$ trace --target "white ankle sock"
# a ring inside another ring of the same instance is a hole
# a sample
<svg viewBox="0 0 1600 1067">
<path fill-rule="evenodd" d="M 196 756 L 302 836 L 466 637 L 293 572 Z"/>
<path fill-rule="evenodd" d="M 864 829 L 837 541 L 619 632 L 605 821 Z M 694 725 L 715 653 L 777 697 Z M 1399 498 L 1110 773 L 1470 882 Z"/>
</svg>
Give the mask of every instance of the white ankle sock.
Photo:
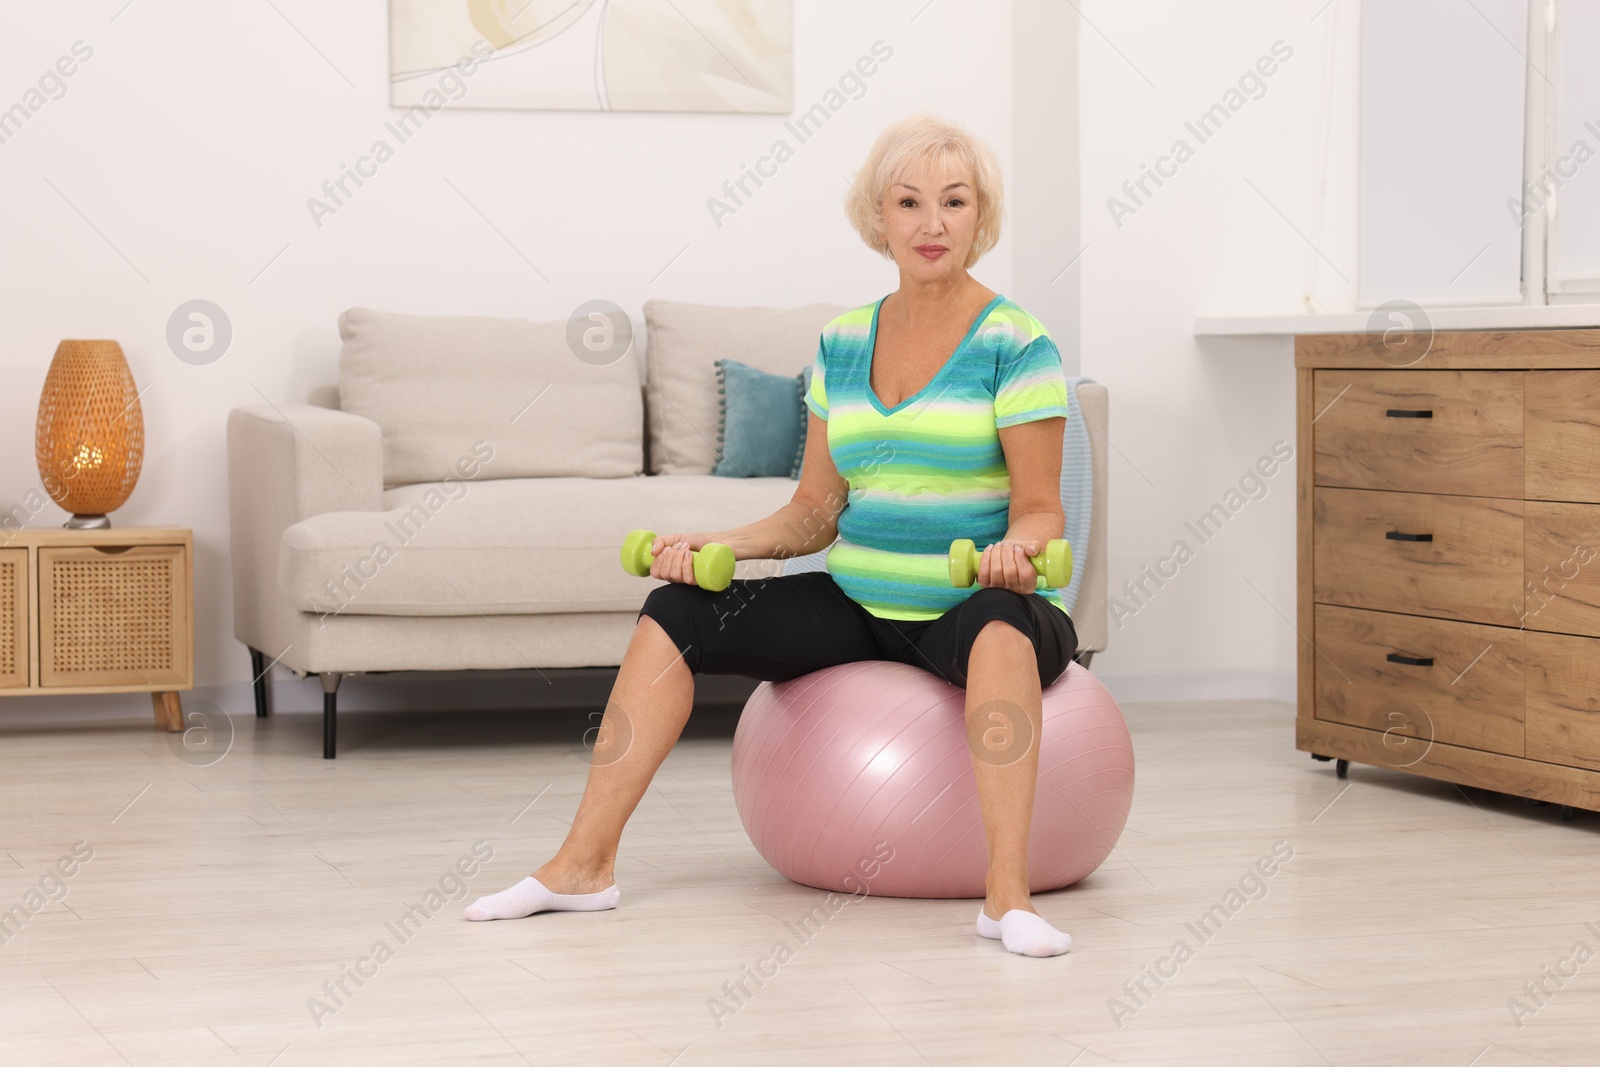
<svg viewBox="0 0 1600 1067">
<path fill-rule="evenodd" d="M 481 897 L 465 909 L 465 918 L 475 921 L 522 918 L 543 911 L 601 911 L 616 908 L 619 898 L 619 889 L 614 885 L 603 891 L 587 894 L 555 894 L 534 877 L 530 876 L 504 891 Z"/>
<path fill-rule="evenodd" d="M 999 921 L 989 918 L 981 908 L 977 922 L 978 933 L 985 938 L 1001 940 L 1007 951 L 1033 957 L 1050 957 L 1066 953 L 1070 950 L 1072 942 L 1070 935 L 1057 930 L 1036 913 L 1016 909 L 1008 910 Z"/>
</svg>

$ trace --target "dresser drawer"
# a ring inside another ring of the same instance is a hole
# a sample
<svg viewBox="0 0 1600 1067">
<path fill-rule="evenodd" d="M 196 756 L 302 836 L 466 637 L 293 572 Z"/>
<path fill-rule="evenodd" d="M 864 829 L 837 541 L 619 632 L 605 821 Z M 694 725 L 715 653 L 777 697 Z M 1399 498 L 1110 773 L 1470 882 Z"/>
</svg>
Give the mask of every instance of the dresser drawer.
<svg viewBox="0 0 1600 1067">
<path fill-rule="evenodd" d="M 1600 642 L 1592 638 L 1530 632 L 1526 636 L 1526 758 L 1554 764 L 1600 770 L 1600 669 Z"/>
<path fill-rule="evenodd" d="M 1529 371 L 1525 376 L 1526 450 L 1526 498 L 1531 499 L 1600 502 L 1600 370 Z"/>
<path fill-rule="evenodd" d="M 1426 743 L 1436 742 L 1517 756 L 1523 756 L 1524 635 L 1516 630 L 1324 605 L 1315 608 L 1315 718 L 1384 732 L 1384 750 L 1393 754 L 1394 765 L 1403 766 L 1421 758 Z"/>
<path fill-rule="evenodd" d="M 1513 498 L 1524 497 L 1522 371 L 1390 371 L 1322 369 L 1315 372 L 1313 409 L 1314 481 L 1316 485 Z"/>
<path fill-rule="evenodd" d="M 1517 627 L 1523 613 L 1523 500 L 1319 488 L 1313 493 L 1313 588 L 1316 602 Z"/>
<path fill-rule="evenodd" d="M 1600 505 L 1528 501 L 1525 506 L 1525 583 L 1524 626 L 1529 629 L 1600 637 Z"/>
<path fill-rule="evenodd" d="M 39 683 L 42 687 L 191 687 L 193 678 L 189 654 L 192 645 L 187 550 L 185 545 L 142 545 L 138 546 L 42 547 L 38 551 Z"/>
</svg>

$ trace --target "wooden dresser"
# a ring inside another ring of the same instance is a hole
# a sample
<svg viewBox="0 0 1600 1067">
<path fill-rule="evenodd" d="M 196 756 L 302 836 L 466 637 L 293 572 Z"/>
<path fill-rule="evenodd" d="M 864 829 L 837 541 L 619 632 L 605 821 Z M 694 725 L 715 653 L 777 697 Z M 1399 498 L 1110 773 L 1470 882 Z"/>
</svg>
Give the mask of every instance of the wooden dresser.
<svg viewBox="0 0 1600 1067">
<path fill-rule="evenodd" d="M 1600 810 L 1600 329 L 1391 335 L 1303 336 L 1296 338 L 1298 486 L 1298 748 L 1326 758 L 1376 765 L 1576 808 Z"/>
</svg>

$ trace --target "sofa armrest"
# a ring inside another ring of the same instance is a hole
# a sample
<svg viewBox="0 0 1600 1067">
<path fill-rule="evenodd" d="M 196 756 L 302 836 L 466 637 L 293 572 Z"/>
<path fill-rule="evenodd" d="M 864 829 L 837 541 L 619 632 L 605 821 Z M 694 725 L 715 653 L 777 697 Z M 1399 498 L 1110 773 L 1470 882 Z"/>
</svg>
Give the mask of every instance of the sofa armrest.
<svg viewBox="0 0 1600 1067">
<path fill-rule="evenodd" d="M 382 509 L 382 434 L 376 422 L 359 416 L 309 405 L 268 405 L 237 408 L 230 413 L 227 428 L 231 560 L 233 569 L 235 636 L 272 659 L 283 653 L 292 610 L 278 591 L 279 554 L 284 530 L 307 517 L 332 511 L 369 511 Z"/>
</svg>

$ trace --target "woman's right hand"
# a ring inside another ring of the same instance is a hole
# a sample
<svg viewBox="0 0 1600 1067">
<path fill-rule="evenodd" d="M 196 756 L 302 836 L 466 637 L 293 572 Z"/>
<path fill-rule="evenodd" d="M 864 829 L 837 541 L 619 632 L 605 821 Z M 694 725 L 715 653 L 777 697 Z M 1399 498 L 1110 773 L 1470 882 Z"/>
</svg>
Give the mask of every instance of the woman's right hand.
<svg viewBox="0 0 1600 1067">
<path fill-rule="evenodd" d="M 651 577 L 671 582 L 692 585 L 696 584 L 692 552 L 715 540 L 713 536 L 701 533 L 675 533 L 656 536 L 651 546 L 651 552 L 654 557 L 650 571 Z"/>
</svg>

